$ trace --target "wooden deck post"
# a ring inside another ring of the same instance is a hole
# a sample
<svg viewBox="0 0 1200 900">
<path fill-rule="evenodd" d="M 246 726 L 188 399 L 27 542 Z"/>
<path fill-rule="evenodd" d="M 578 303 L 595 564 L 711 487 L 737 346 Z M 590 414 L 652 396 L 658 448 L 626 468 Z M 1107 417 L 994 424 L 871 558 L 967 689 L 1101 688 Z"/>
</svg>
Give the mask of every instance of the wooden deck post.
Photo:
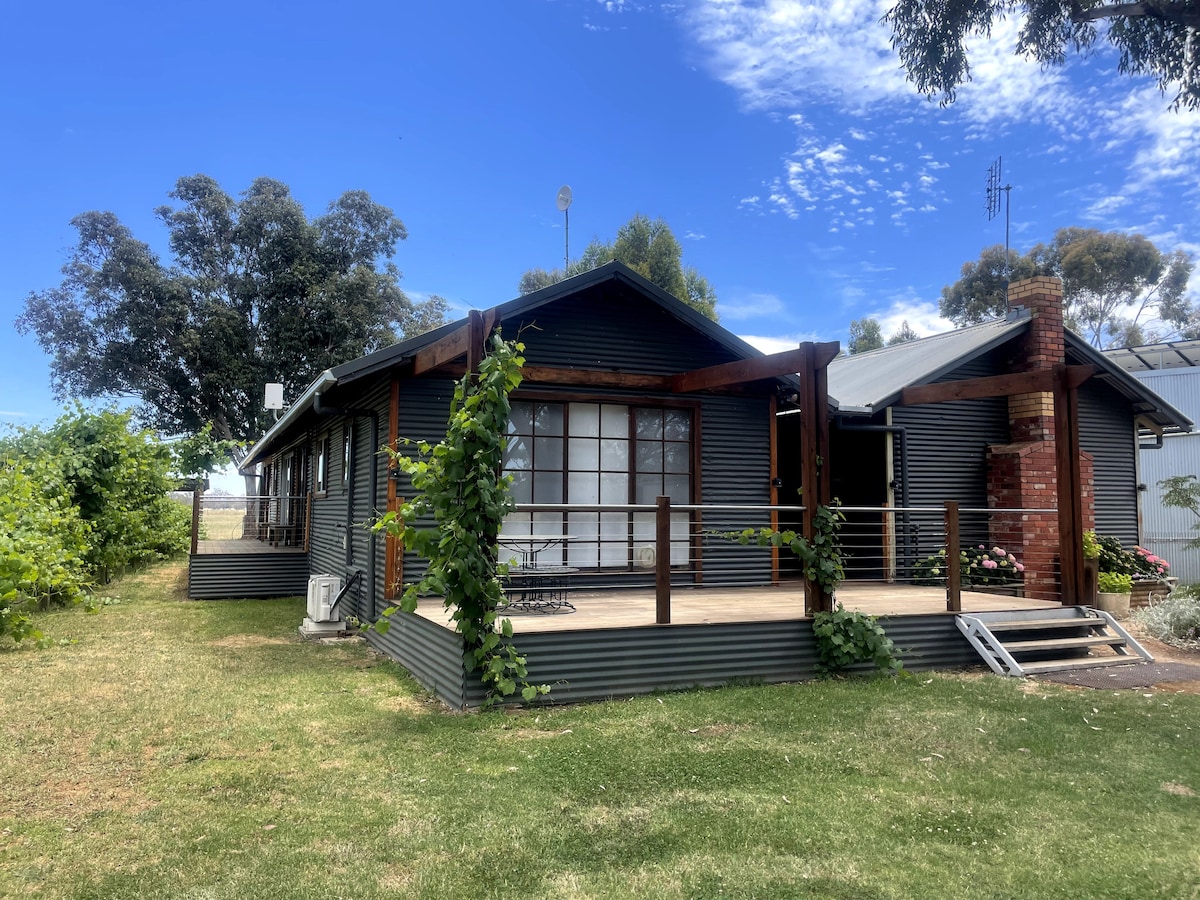
<svg viewBox="0 0 1200 900">
<path fill-rule="evenodd" d="M 198 537 L 201 515 L 201 506 L 203 494 L 203 488 L 202 484 L 197 484 L 196 488 L 193 492 L 193 501 L 190 550 L 190 555 L 196 555 L 198 548 Z"/>
<path fill-rule="evenodd" d="M 961 612 L 961 570 L 960 559 L 961 549 L 960 538 L 959 505 L 957 501 L 946 500 L 944 504 L 947 600 L 946 605 L 947 611 L 956 613 Z"/>
<path fill-rule="evenodd" d="M 803 537 L 811 541 L 814 536 L 814 518 L 817 507 L 829 504 L 831 497 L 829 456 L 830 438 L 828 411 L 827 366 L 838 353 L 839 346 L 836 342 L 819 344 L 804 342 L 799 345 L 801 366 L 799 371 L 800 389 L 802 497 L 804 509 L 802 520 Z M 833 596 L 806 579 L 805 584 L 805 614 L 810 616 L 817 611 L 833 611 Z"/>
<path fill-rule="evenodd" d="M 1054 414 L 1057 479 L 1057 499 L 1059 523 L 1059 544 L 1061 601 L 1065 605 L 1078 605 L 1082 602 L 1084 581 L 1082 548 L 1083 520 L 1080 454 L 1078 423 L 1078 383 L 1083 379 L 1073 379 L 1067 366 L 1061 364 L 1054 367 Z"/>
<path fill-rule="evenodd" d="M 671 623 L 670 541 L 670 518 L 671 502 L 669 497 L 658 496 L 656 502 L 655 584 L 656 590 L 656 624 L 662 625 Z"/>
</svg>

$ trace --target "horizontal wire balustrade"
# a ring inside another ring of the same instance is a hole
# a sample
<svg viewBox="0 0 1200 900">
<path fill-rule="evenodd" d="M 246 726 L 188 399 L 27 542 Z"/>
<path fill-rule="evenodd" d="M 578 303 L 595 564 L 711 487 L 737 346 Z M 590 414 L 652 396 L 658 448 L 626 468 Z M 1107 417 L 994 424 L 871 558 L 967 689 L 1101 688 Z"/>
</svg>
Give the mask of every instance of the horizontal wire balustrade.
<svg viewBox="0 0 1200 900">
<path fill-rule="evenodd" d="M 306 550 L 309 538 L 308 523 L 311 517 L 311 495 L 251 496 L 208 495 L 198 492 L 193 497 L 192 553 L 207 553 L 254 552 L 268 548 Z"/>
<path fill-rule="evenodd" d="M 501 534 L 500 558 L 511 565 L 511 583 L 525 596 L 543 593 L 553 601 L 564 601 L 575 591 L 654 589 L 659 599 L 660 621 L 669 621 L 670 590 L 701 585 L 713 587 L 756 587 L 802 580 L 802 567 L 789 548 L 759 547 L 753 539 L 743 546 L 737 536 L 746 529 L 800 530 L 804 507 L 727 504 L 672 504 L 663 497 L 658 504 L 519 504 Z M 1056 509 L 962 509 L 946 507 L 843 507 L 842 555 L 847 581 L 945 588 L 948 610 L 961 609 L 961 591 L 1005 594 L 1033 599 L 1059 600 Z M 957 575 L 947 560 L 959 558 Z"/>
</svg>

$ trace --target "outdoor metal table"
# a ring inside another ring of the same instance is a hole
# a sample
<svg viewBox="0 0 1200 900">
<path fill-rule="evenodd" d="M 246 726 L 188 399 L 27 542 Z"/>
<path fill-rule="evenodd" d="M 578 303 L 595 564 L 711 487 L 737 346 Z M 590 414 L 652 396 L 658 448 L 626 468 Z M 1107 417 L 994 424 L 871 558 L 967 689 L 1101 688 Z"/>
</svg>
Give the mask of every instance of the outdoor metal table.
<svg viewBox="0 0 1200 900">
<path fill-rule="evenodd" d="M 575 612 L 575 606 L 565 599 L 567 577 L 578 569 L 565 565 L 544 565 L 537 562 L 537 554 L 573 540 L 575 536 L 560 534 L 507 535 L 498 539 L 498 544 L 519 553 L 520 564 L 509 569 L 509 586 L 506 591 L 508 599 L 499 609 L 509 611 L 545 613 L 550 612 Z"/>
</svg>

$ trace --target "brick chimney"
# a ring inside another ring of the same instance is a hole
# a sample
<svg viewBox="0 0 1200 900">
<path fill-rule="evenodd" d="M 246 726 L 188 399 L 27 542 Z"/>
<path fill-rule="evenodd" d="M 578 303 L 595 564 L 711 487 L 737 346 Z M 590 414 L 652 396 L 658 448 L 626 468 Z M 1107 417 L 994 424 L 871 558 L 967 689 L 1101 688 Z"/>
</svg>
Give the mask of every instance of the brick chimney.
<svg viewBox="0 0 1200 900">
<path fill-rule="evenodd" d="M 1055 509 L 1058 504 L 1053 394 L 1037 392 L 1010 396 L 1009 401 L 1010 444 L 988 446 L 987 461 L 989 506 L 994 509 Z M 1036 277 L 1011 284 L 1008 293 L 1009 311 L 1026 310 L 1031 316 L 1030 329 L 1016 346 L 1010 365 L 1011 373 L 1049 369 L 1065 362 L 1061 280 L 1049 277 Z M 1059 599 L 1057 574 L 1059 531 L 1056 513 L 995 514 L 991 517 L 991 540 L 1013 548 L 1026 567 L 1025 578 L 1026 596 L 1043 599 Z M 1094 528 L 1094 469 L 1092 456 L 1081 452 L 1082 485 L 1085 527 Z"/>
</svg>

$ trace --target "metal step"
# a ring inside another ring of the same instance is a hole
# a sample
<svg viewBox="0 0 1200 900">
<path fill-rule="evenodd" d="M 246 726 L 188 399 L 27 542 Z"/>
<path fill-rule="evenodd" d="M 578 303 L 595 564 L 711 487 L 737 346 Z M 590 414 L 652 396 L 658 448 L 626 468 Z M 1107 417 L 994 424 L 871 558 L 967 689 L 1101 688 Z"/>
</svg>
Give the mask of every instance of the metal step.
<svg viewBox="0 0 1200 900">
<path fill-rule="evenodd" d="M 973 648 L 997 674 L 1015 676 L 1063 670 L 1134 664 L 1154 659 L 1109 613 L 1087 607 L 1074 607 L 1056 611 L 1045 610 L 1002 613 L 963 614 L 956 617 L 956 624 Z M 1077 651 L 1074 655 L 1062 659 L 1018 660 L 1015 655 L 1059 651 Z M 1028 635 L 1060 629 L 1085 629 L 1090 633 L 1083 636 L 1033 638 Z M 1111 646 L 1117 656 L 1090 656 L 1090 647 Z M 1089 655 L 1080 658 L 1078 651 L 1087 651 Z"/>
<path fill-rule="evenodd" d="M 989 630 L 993 632 L 1086 627 L 1093 627 L 1106 624 L 1105 620 L 1097 616 L 1076 616 L 1070 618 L 1036 619 L 1004 621 L 986 621 Z"/>
<path fill-rule="evenodd" d="M 1124 638 L 1114 635 L 1093 635 L 1085 637 L 1059 638 L 1008 642 L 1001 641 L 1002 645 L 1010 652 L 1022 652 L 1048 650 L 1088 648 L 1094 646 L 1122 646 L 1126 643 Z"/>
<path fill-rule="evenodd" d="M 1090 657 L 1071 660 L 1052 660 L 1022 663 L 1022 668 L 1026 674 L 1032 674 L 1081 668 L 1092 668 L 1108 666 L 1129 665 L 1140 665 L 1146 661 L 1137 656 L 1129 656 L 1105 657 Z"/>
</svg>

